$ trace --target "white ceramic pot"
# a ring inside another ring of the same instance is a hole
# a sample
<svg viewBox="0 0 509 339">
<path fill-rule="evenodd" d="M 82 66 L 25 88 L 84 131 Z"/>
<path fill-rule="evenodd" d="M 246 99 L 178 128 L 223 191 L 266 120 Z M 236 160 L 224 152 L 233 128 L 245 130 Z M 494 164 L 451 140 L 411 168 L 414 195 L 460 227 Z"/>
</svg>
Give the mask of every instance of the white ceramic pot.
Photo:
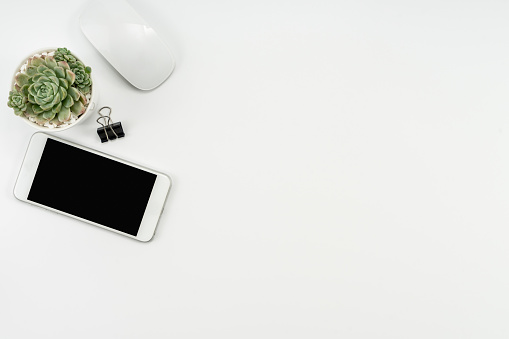
<svg viewBox="0 0 509 339">
<path fill-rule="evenodd" d="M 88 105 L 84 113 L 79 116 L 74 122 L 56 127 L 50 127 L 42 126 L 30 120 L 24 115 L 19 116 L 20 120 L 21 119 L 31 126 L 41 131 L 48 132 L 53 132 L 62 131 L 70 128 L 80 123 L 93 113 L 92 112 L 96 106 L 98 96 L 96 83 L 92 72 L 90 75 L 92 80 L 92 84 L 90 94 L 90 98 L 88 101 Z M 19 65 L 14 73 L 11 84 L 11 90 L 14 86 L 15 82 L 15 77 L 21 68 L 27 61 L 27 60 L 35 55 L 39 55 L 43 53 L 48 53 L 56 51 L 57 48 L 43 48 L 45 49 L 40 49 L 28 55 Z M 72 50 L 72 55 L 78 60 L 82 61 L 86 65 L 76 53 Z"/>
</svg>

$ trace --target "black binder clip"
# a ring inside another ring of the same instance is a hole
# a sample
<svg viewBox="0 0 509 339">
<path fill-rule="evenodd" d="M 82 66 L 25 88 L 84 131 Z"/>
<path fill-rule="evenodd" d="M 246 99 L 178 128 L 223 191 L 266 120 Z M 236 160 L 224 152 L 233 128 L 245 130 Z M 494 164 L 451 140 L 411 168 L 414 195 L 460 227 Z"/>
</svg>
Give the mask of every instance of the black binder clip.
<svg viewBox="0 0 509 339">
<path fill-rule="evenodd" d="M 100 138 L 102 143 L 119 138 L 121 138 L 125 136 L 122 126 L 120 122 L 113 123 L 111 117 L 110 117 L 112 110 L 110 107 L 106 106 L 101 108 L 97 113 L 101 116 L 96 120 L 102 127 L 97 128 L 97 133 Z M 102 115 L 101 112 L 104 108 L 109 110 L 107 116 Z M 103 122 L 99 121 L 103 118 Z"/>
</svg>

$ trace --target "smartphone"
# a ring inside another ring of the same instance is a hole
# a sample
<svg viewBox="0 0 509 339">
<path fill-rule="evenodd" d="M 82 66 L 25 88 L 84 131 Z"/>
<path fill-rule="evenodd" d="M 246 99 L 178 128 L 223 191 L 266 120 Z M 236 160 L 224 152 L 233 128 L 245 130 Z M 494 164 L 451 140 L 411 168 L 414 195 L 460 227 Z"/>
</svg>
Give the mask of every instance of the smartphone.
<svg viewBox="0 0 509 339">
<path fill-rule="evenodd" d="M 14 195 L 18 199 L 112 231 L 143 242 L 151 240 L 154 234 L 171 186 L 171 179 L 167 175 L 44 133 L 38 132 L 32 136 L 14 188 Z"/>
</svg>

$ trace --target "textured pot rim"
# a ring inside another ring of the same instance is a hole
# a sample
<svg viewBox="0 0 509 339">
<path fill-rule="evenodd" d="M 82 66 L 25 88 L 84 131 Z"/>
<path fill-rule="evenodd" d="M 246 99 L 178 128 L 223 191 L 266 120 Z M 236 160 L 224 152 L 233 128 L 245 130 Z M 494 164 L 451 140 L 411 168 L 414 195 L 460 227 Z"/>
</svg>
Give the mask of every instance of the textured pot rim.
<svg viewBox="0 0 509 339">
<path fill-rule="evenodd" d="M 88 106 L 86 110 L 75 122 L 63 127 L 53 128 L 48 127 L 39 125 L 36 123 L 31 121 L 24 115 L 17 117 L 22 119 L 26 123 L 31 126 L 41 131 L 48 132 L 58 132 L 66 130 L 72 127 L 77 125 L 88 117 L 94 109 L 96 105 L 97 92 L 94 77 L 90 74 L 92 80 L 91 93 L 91 97 Z M 56 51 L 58 49 L 55 47 L 49 47 L 36 50 L 26 56 L 23 60 L 18 66 L 14 72 L 11 83 L 10 91 L 14 87 L 16 74 L 18 73 L 20 69 L 26 62 L 30 58 L 37 54 L 47 53 Z M 83 62 L 81 58 L 72 51 L 72 55 L 78 60 Z"/>
</svg>

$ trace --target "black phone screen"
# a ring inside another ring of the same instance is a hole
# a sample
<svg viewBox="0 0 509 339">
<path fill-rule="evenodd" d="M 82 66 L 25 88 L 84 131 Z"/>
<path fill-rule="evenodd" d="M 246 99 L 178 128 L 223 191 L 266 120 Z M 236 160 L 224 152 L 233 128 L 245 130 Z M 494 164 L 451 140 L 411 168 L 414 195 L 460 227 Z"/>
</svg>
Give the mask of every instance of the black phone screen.
<svg viewBox="0 0 509 339">
<path fill-rule="evenodd" d="M 156 175 L 128 165 L 49 138 L 48 137 L 33 182 L 28 195 L 29 200 L 114 229 L 135 236 L 138 232 L 146 207 L 156 179 Z"/>
</svg>

